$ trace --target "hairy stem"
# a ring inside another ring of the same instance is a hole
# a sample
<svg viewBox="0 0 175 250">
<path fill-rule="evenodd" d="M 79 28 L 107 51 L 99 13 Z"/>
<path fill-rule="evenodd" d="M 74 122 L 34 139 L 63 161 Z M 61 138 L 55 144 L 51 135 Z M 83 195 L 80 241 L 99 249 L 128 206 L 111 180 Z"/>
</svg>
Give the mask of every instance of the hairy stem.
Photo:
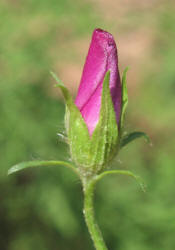
<svg viewBox="0 0 175 250">
<path fill-rule="evenodd" d="M 84 209 L 83 211 L 85 218 L 86 223 L 90 234 L 94 244 L 96 250 L 107 250 L 107 248 L 104 241 L 100 230 L 96 222 L 95 218 L 93 201 L 94 193 L 94 188 L 96 180 L 95 179 L 89 181 L 84 184 Z"/>
</svg>

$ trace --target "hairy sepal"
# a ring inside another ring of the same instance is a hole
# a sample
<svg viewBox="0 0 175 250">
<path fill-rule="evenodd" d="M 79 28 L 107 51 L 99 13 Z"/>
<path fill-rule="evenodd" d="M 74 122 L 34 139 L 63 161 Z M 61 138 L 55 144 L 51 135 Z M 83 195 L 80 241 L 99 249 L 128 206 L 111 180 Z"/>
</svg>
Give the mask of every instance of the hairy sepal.
<svg viewBox="0 0 175 250">
<path fill-rule="evenodd" d="M 64 83 L 58 83 L 56 86 L 60 88 L 64 97 L 66 105 L 65 120 L 65 125 L 68 139 L 68 143 L 70 148 L 71 157 L 72 159 L 78 167 L 89 167 L 90 163 L 89 155 L 90 147 L 90 138 L 89 134 L 88 129 L 80 112 L 73 100 L 71 95 L 68 90 L 63 84 Z"/>
<path fill-rule="evenodd" d="M 103 83 L 101 102 L 101 105 L 99 121 L 92 135 L 91 150 L 91 156 L 94 167 L 94 171 L 97 173 L 101 171 L 110 162 L 114 156 L 116 152 L 117 145 L 118 139 L 118 128 L 116 120 L 116 115 L 115 113 L 109 86 L 110 72 L 111 71 L 108 71 L 105 76 Z"/>
</svg>

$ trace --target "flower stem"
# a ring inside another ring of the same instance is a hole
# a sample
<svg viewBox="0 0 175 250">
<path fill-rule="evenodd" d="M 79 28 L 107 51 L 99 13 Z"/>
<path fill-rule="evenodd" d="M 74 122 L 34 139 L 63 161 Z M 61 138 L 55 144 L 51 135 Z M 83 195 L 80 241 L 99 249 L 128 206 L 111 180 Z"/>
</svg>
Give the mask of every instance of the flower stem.
<svg viewBox="0 0 175 250">
<path fill-rule="evenodd" d="M 87 182 L 83 185 L 84 187 L 84 209 L 83 211 L 85 218 L 86 223 L 90 234 L 94 244 L 96 250 L 107 250 L 107 248 L 104 241 L 100 230 L 95 220 L 94 209 L 93 202 L 94 192 L 94 188 L 96 180 L 91 180 Z"/>
</svg>

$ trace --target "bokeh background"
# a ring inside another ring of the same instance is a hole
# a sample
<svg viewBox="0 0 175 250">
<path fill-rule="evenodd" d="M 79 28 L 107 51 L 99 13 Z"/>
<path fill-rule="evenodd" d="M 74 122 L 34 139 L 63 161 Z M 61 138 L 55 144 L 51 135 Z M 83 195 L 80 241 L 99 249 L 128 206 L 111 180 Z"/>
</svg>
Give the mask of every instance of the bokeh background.
<svg viewBox="0 0 175 250">
<path fill-rule="evenodd" d="M 63 130 L 64 107 L 59 90 L 54 87 L 54 81 L 49 74 L 50 70 L 54 71 L 75 96 L 93 29 L 99 27 L 107 30 L 113 34 L 116 40 L 118 48 L 120 72 L 127 66 L 131 67 L 128 73 L 129 103 L 126 122 L 126 131 L 141 130 L 149 134 L 152 141 L 152 146 L 148 145 L 141 139 L 125 148 L 120 153 L 115 163 L 115 168 L 132 170 L 143 178 L 147 186 L 147 190 L 144 194 L 135 181 L 126 177 L 107 177 L 99 183 L 96 192 L 95 208 L 98 222 L 102 230 L 107 244 L 111 250 L 175 250 L 175 123 L 175 2 L 170 0 L 74 0 L 0 0 L 0 7 L 0 250 L 89 250 L 93 249 L 83 218 L 82 209 L 82 192 L 79 181 L 70 171 L 61 167 L 50 167 L 30 169 L 18 173 L 12 176 L 7 176 L 7 171 L 10 167 L 18 162 L 37 159 L 69 159 L 67 146 L 58 138 L 57 133 Z"/>
</svg>

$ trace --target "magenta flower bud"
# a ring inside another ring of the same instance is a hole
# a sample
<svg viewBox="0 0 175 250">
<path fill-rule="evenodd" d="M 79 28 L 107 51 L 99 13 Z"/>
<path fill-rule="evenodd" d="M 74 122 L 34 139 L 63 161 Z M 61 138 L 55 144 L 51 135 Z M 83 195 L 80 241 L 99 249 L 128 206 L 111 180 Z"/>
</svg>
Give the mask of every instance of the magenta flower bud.
<svg viewBox="0 0 175 250">
<path fill-rule="evenodd" d="M 121 85 L 119 72 L 118 67 L 118 61 L 117 50 L 115 42 L 113 36 L 109 33 L 100 29 L 95 29 L 92 38 L 90 46 L 84 67 L 82 76 L 77 96 L 75 102 L 76 105 L 80 111 L 88 128 L 89 133 L 91 136 L 99 120 L 101 104 L 101 98 L 103 83 L 104 78 L 107 71 L 110 71 L 110 80 L 109 85 L 113 104 L 116 116 L 116 121 L 119 127 L 120 116 L 121 112 Z"/>
<path fill-rule="evenodd" d="M 70 147 L 71 158 L 78 168 L 83 176 L 87 176 L 94 175 L 102 171 L 112 160 L 117 154 L 120 149 L 124 121 L 124 117 L 127 104 L 126 72 L 127 70 L 124 71 L 121 84 L 118 66 L 117 48 L 113 36 L 109 33 L 100 29 L 96 29 L 93 33 L 92 39 L 84 67 L 82 76 L 77 96 L 74 102 L 68 90 L 63 83 L 59 83 L 58 85 L 62 91 L 66 102 L 65 125 L 67 136 L 67 141 Z"/>
</svg>

